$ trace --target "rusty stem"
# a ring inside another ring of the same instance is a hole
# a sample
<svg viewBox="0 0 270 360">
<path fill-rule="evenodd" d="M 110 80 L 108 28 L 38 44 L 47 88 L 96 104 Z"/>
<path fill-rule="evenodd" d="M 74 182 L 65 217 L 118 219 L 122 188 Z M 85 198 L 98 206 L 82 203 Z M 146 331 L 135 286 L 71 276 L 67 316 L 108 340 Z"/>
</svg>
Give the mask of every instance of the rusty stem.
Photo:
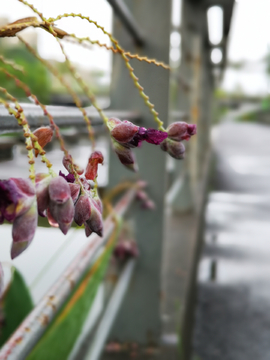
<svg viewBox="0 0 270 360">
<path fill-rule="evenodd" d="M 40 102 L 36 96 L 32 94 L 28 86 L 17 78 L 15 76 L 4 69 L 0 69 L 2 71 L 6 74 L 6 76 L 10 77 L 14 79 L 17 86 L 21 88 L 25 91 L 26 96 L 29 96 L 34 100 L 35 104 L 40 106 L 43 111 L 45 116 L 47 116 L 49 120 L 52 127 L 55 131 L 56 136 L 59 140 L 61 149 L 67 157 L 69 153 L 65 146 L 63 137 L 62 136 L 59 128 L 56 124 L 53 119 L 53 117 L 48 111 L 45 105 Z M 72 157 L 71 158 L 71 170 L 78 184 L 82 187 L 81 180 L 80 182 L 79 176 L 74 167 L 74 165 Z"/>
<path fill-rule="evenodd" d="M 31 131 L 29 127 L 28 123 L 21 106 L 18 102 L 16 98 L 15 98 L 10 94 L 4 88 L 0 87 L 0 91 L 6 95 L 15 105 L 16 110 L 13 109 L 6 100 L 0 98 L 0 102 L 3 104 L 10 114 L 14 116 L 17 120 L 19 125 L 22 126 L 26 140 L 26 148 L 28 151 L 28 155 L 30 167 L 30 179 L 34 182 L 35 178 L 35 174 L 34 165 L 35 161 L 32 149 L 34 144 L 34 148 L 39 152 L 43 163 L 45 163 L 51 176 L 57 176 L 52 169 L 52 164 L 45 155 L 46 153 L 39 144 L 37 138 Z"/>
<path fill-rule="evenodd" d="M 90 121 L 87 115 L 85 110 L 81 105 L 80 99 L 78 97 L 76 93 L 72 90 L 70 86 L 62 76 L 58 73 L 57 69 L 52 66 L 49 62 L 39 56 L 35 49 L 31 47 L 31 45 L 26 42 L 23 38 L 18 35 L 17 36 L 20 41 L 24 43 L 28 50 L 53 74 L 61 83 L 67 90 L 72 97 L 76 105 L 81 112 L 82 112 L 84 120 L 85 120 L 86 124 L 90 123 Z M 93 130 L 90 124 L 90 130 L 88 125 L 88 129 L 90 140 L 93 132 Z"/>
</svg>

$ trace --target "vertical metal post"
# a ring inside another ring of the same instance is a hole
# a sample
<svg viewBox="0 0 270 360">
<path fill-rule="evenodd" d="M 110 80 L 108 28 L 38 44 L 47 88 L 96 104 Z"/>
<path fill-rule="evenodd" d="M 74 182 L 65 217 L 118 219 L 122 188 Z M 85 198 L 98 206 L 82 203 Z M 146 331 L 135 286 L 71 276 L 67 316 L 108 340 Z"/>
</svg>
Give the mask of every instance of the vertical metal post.
<svg viewBox="0 0 270 360">
<path fill-rule="evenodd" d="M 198 26 L 198 8 L 186 0 L 183 0 L 182 6 L 181 35 L 182 40 L 181 45 L 181 64 L 179 70 L 180 79 L 184 80 L 180 82 L 178 97 L 178 105 L 180 109 L 188 114 L 189 118 L 189 122 L 197 124 L 199 115 L 199 94 L 200 62 L 199 58 L 200 52 L 200 34 L 197 30 Z M 178 187 L 178 191 L 173 195 L 172 207 L 175 212 L 186 212 L 193 209 L 194 203 L 197 166 L 197 137 L 194 137 L 189 144 L 185 144 L 187 147 L 185 164 L 182 166 L 177 164 L 178 170 L 178 178 L 177 182 L 182 185 Z"/>
<path fill-rule="evenodd" d="M 160 310 L 160 279 L 163 232 L 164 202 L 166 175 L 165 162 L 166 158 L 164 153 L 156 146 L 145 143 L 142 149 L 135 150 L 140 170 L 140 177 L 147 181 L 149 194 L 156 204 L 156 210 L 147 212 L 137 206 L 136 211 L 132 214 L 136 220 L 136 239 L 139 245 L 140 255 L 132 284 L 112 331 L 111 338 L 121 341 L 135 341 L 141 344 L 158 343 L 161 331 Z M 169 63 L 169 50 L 171 11 L 171 0 L 157 0 L 137 1 L 127 0 L 126 3 L 143 32 L 145 40 L 143 48 L 136 46 L 118 19 L 114 18 L 113 34 L 125 50 Z M 156 128 L 152 115 L 140 96 L 131 79 L 124 62 L 120 55 L 116 54 L 113 60 L 113 65 L 111 87 L 111 109 L 126 109 L 139 111 L 143 118 L 142 126 Z M 140 62 L 134 59 L 131 63 L 134 71 L 150 100 L 155 106 L 166 128 L 168 115 L 169 80 L 169 70 L 144 62 Z M 131 178 L 130 174 L 119 162 L 113 152 L 110 159 L 110 176 L 109 180 L 111 186 L 126 178 Z"/>
<path fill-rule="evenodd" d="M 188 0 L 184 0 L 182 8 L 182 21 L 181 25 L 182 45 L 182 56 L 180 69 L 180 75 L 189 86 L 182 86 L 179 90 L 179 102 L 180 110 L 187 112 L 191 123 L 196 123 L 198 131 L 197 136 L 193 138 L 187 147 L 187 155 L 185 164 L 180 174 L 181 186 L 172 203 L 174 211 L 186 211 L 191 209 L 196 204 L 197 190 L 204 166 L 205 157 L 209 144 L 210 110 L 212 94 L 212 81 L 211 68 L 209 58 L 207 22 L 205 8 L 199 4 L 192 3 Z"/>
</svg>

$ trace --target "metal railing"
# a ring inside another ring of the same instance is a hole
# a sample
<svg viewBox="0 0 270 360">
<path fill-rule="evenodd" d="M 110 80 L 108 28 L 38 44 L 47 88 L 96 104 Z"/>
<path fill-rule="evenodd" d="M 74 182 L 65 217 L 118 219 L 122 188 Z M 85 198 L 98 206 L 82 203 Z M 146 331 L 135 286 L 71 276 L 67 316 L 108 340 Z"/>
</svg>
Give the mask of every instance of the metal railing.
<svg viewBox="0 0 270 360">
<path fill-rule="evenodd" d="M 0 351 L 0 359 L 4 360 L 8 359 L 21 360 L 25 358 L 41 337 L 49 326 L 54 318 L 56 314 L 80 281 L 83 275 L 94 263 L 97 254 L 100 249 L 105 246 L 115 227 L 114 215 L 110 215 L 104 223 L 104 235 L 101 239 L 98 235 L 94 236 L 89 243 L 72 262 L 56 282 L 13 334 Z M 102 337 L 98 336 L 97 340 L 93 344 L 92 352 L 96 355 L 90 358 L 97 359 L 103 348 L 104 343 L 106 339 L 105 332 L 103 332 L 104 322 L 106 325 L 106 331 L 108 332 L 113 319 L 118 309 L 124 295 L 134 269 L 135 260 L 130 260 L 126 265 L 120 278 L 108 308 L 104 313 L 104 317 L 100 324 L 100 330 Z M 121 217 L 125 214 L 134 199 L 136 190 L 131 188 L 122 198 L 114 208 L 115 215 Z"/>
</svg>

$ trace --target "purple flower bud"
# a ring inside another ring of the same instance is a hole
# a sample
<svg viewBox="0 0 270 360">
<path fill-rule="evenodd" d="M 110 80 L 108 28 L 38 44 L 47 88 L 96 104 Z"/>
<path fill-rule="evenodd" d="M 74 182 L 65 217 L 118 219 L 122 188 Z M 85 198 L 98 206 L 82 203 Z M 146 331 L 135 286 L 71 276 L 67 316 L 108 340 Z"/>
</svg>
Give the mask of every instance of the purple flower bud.
<svg viewBox="0 0 270 360">
<path fill-rule="evenodd" d="M 142 190 L 138 190 L 136 194 L 136 197 L 140 202 L 141 200 L 141 204 L 142 208 L 152 210 L 156 209 L 155 208 L 155 204 L 148 196 L 146 192 Z"/>
<path fill-rule="evenodd" d="M 50 201 L 49 210 L 54 220 L 58 223 L 59 227 L 63 233 L 64 234 L 66 235 L 72 224 L 74 216 L 74 205 L 72 200 L 71 197 L 63 204 L 58 204 Z"/>
<path fill-rule="evenodd" d="M 168 128 L 167 127 L 168 137 L 172 140 L 179 141 L 186 140 L 188 141 L 189 140 L 191 136 L 196 134 L 196 125 L 194 124 L 188 124 L 185 122 L 175 122 L 171 124 L 170 124 Z"/>
<path fill-rule="evenodd" d="M 49 143 L 52 139 L 53 135 L 53 131 L 50 127 L 46 126 L 48 127 L 41 127 L 35 130 L 33 133 L 37 138 L 39 145 L 43 148 L 45 147 L 47 143 Z M 36 148 L 35 151 L 35 156 L 37 157 L 39 152 Z"/>
<path fill-rule="evenodd" d="M 175 141 L 168 138 L 162 142 L 160 146 L 162 150 L 168 152 L 170 156 L 176 159 L 183 159 L 185 154 L 185 147 L 183 143 L 181 142 Z"/>
<path fill-rule="evenodd" d="M 4 274 L 1 262 L 0 264 L 0 297 L 1 295 L 3 290 L 4 280 Z"/>
<path fill-rule="evenodd" d="M 136 193 L 136 198 L 141 201 L 146 201 L 148 198 L 148 196 L 146 192 L 142 190 L 138 190 Z"/>
<path fill-rule="evenodd" d="M 40 173 L 36 175 L 36 186 L 35 184 L 36 191 L 38 210 L 38 212 L 40 216 L 45 217 L 44 211 L 48 208 L 49 204 L 49 185 L 52 178 L 49 174 L 47 174 Z"/>
<path fill-rule="evenodd" d="M 91 201 L 91 214 L 90 218 L 86 221 L 86 223 L 90 229 L 101 237 L 103 236 L 103 222 L 102 215 L 99 210 L 97 206 L 94 201 Z"/>
<path fill-rule="evenodd" d="M 89 227 L 86 222 L 84 223 L 85 227 L 85 231 L 86 237 L 89 237 L 93 232 Z"/>
<path fill-rule="evenodd" d="M 77 225 L 81 226 L 90 218 L 91 212 L 91 204 L 89 196 L 87 194 L 83 194 L 82 196 L 81 194 L 75 206 L 75 212 L 74 221 L 75 221 Z"/>
<path fill-rule="evenodd" d="M 98 164 L 103 164 L 103 160 L 104 160 L 102 153 L 99 151 L 94 151 L 91 155 L 88 161 L 88 162 L 85 173 L 85 178 L 88 180 L 92 180 L 94 181 L 97 176 L 98 166 Z"/>
<path fill-rule="evenodd" d="M 76 183 L 69 183 L 70 190 L 71 194 L 71 198 L 72 198 L 74 204 L 75 204 L 79 196 L 80 190 L 80 185 Z"/>
<path fill-rule="evenodd" d="M 113 253 L 116 258 L 121 261 L 124 261 L 130 258 L 138 257 L 139 253 L 137 245 L 134 241 L 122 240 L 116 246 Z"/>
<path fill-rule="evenodd" d="M 70 173 L 72 173 L 72 164 L 75 171 L 80 175 L 82 175 L 84 171 L 81 167 L 76 164 L 74 164 L 73 160 L 71 155 L 65 155 L 62 161 L 62 162 L 64 166 L 68 171 Z"/>
<path fill-rule="evenodd" d="M 89 183 L 84 177 L 80 177 L 80 180 L 82 184 L 84 189 L 87 191 L 88 191 L 92 188 L 91 187 Z"/>
<path fill-rule="evenodd" d="M 117 125 L 112 129 L 111 134 L 114 138 L 117 141 L 121 143 L 127 143 L 132 140 L 132 139 L 139 129 L 139 127 L 130 122 L 125 120 L 121 123 Z"/>
<path fill-rule="evenodd" d="M 23 214 L 15 219 L 13 224 L 12 233 L 13 241 L 11 251 L 11 258 L 13 259 L 22 253 L 30 244 L 34 236 L 37 225 L 37 217 L 38 219 L 37 210 L 37 204 L 36 199 L 32 204 L 28 211 Z"/>
<path fill-rule="evenodd" d="M 85 222 L 92 231 L 96 233 L 100 236 L 103 236 L 103 228 L 102 209 L 102 204 L 97 192 L 95 188 L 92 192 L 92 199 L 90 196 L 91 210 L 91 214 L 89 219 Z"/>
<path fill-rule="evenodd" d="M 59 172 L 59 176 L 63 177 L 68 183 L 73 183 L 75 182 L 75 178 L 73 174 L 69 173 L 70 174 L 66 175 L 65 174 L 61 172 L 61 169 Z"/>
<path fill-rule="evenodd" d="M 58 228 L 59 226 L 57 222 L 53 217 L 51 213 L 49 208 L 47 208 L 46 213 L 47 213 L 47 217 L 49 224 L 53 227 Z"/>
<path fill-rule="evenodd" d="M 152 200 L 148 198 L 145 202 L 142 203 L 142 207 L 145 209 L 149 210 L 153 210 L 157 207 L 156 206 L 153 200 Z"/>
<path fill-rule="evenodd" d="M 70 197 L 71 196 L 69 184 L 60 176 L 57 176 L 50 181 L 49 188 L 49 194 L 50 200 L 58 204 L 62 204 L 66 202 Z"/>
<path fill-rule="evenodd" d="M 15 178 L 11 178 L 8 180 L 0 180 L 0 225 L 5 219 L 10 222 L 13 222 L 16 217 L 21 215 L 30 209 L 35 197 L 35 191 L 34 187 L 32 183 L 29 179 Z"/>
<path fill-rule="evenodd" d="M 113 148 L 117 155 L 121 163 L 125 166 L 131 170 L 136 172 L 138 169 L 134 155 L 130 149 L 124 146 L 113 139 L 112 138 L 112 142 Z"/>
<path fill-rule="evenodd" d="M 122 123 L 122 121 L 120 119 L 116 118 L 112 117 L 114 118 L 110 118 L 108 122 L 108 126 L 110 130 L 110 131 L 116 126 Z"/>
</svg>

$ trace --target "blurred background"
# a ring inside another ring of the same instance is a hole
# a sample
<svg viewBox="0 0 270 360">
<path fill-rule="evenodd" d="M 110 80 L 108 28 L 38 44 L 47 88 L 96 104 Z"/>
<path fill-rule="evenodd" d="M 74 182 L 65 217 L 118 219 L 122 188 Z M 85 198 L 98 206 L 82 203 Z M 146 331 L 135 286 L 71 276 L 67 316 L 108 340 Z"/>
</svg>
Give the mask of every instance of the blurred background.
<svg viewBox="0 0 270 360">
<path fill-rule="evenodd" d="M 54 356 L 58 359 L 122 359 L 261 360 L 270 359 L 270 224 L 270 140 L 270 2 L 266 0 L 150 0 L 143 2 L 132 0 L 78 0 L 55 1 L 31 0 L 47 19 L 65 13 L 83 14 L 96 21 L 115 37 L 125 50 L 169 64 L 170 70 L 133 59 L 129 61 L 165 125 L 175 121 L 184 121 L 197 124 L 198 134 L 186 146 L 186 158 L 179 163 L 148 143 L 136 152 L 140 169 L 140 177 L 148 182 L 149 195 L 156 204 L 156 209 L 149 213 L 133 204 L 127 216 L 129 238 L 136 239 L 140 254 L 129 277 L 122 297 L 110 321 L 106 318 L 113 312 L 109 299 L 118 280 L 122 279 L 114 259 L 99 287 L 95 301 L 68 357 Z M 90 43 L 75 44 L 71 37 L 62 41 L 69 58 L 96 96 L 101 108 L 110 116 L 131 120 L 141 126 L 154 127 L 151 115 L 136 91 L 120 55 Z M 78 254 L 94 240 L 85 238 L 83 230 L 73 227 L 66 237 L 43 221 L 39 225 L 33 244 L 19 259 L 10 260 L 11 226 L 5 223 L 0 230 L 0 259 L 4 266 L 6 289 L 10 281 L 10 263 L 21 272 L 35 305 L 44 299 L 50 288 Z M 0 39 L 0 54 L 24 67 L 26 74 L 20 74 L 0 61 L 0 65 L 28 84 L 32 91 L 49 109 L 61 131 L 76 163 L 85 168 L 90 152 L 90 145 L 80 112 L 76 108 L 72 97 L 61 84 L 26 48 L 16 37 Z M 111 149 L 109 138 L 89 99 L 72 76 L 57 42 L 47 31 L 30 27 L 19 34 L 68 81 L 92 119 L 97 139 L 97 149 L 103 152 L 105 160 L 98 177 L 101 197 L 115 185 L 123 181 L 139 179 L 122 168 Z M 4 108 L 0 108 L 0 178 L 27 177 L 28 171 L 24 139 Z M 110 40 L 104 33 L 85 20 L 69 17 L 56 22 L 57 27 L 81 37 L 87 36 L 110 47 Z M 0 71 L 0 86 L 5 88 L 23 104 L 32 129 L 46 123 L 46 118 L 12 81 Z M 0 1 L 0 27 L 24 17 L 33 16 L 31 9 L 16 0 Z M 55 139 L 45 148 L 56 169 L 63 171 L 62 154 Z M 45 171 L 43 165 L 37 161 L 37 172 Z M 16 353 L 14 359 L 27 358 Z M 31 339 L 31 348 L 38 341 Z"/>
</svg>

